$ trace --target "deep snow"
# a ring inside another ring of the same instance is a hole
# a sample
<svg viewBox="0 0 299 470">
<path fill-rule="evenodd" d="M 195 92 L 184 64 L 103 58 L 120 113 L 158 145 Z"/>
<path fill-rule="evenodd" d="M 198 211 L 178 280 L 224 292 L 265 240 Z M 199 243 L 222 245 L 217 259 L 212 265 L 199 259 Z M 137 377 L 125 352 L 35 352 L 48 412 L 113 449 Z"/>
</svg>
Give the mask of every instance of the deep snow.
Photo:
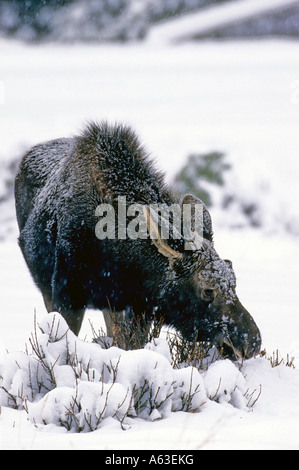
<svg viewBox="0 0 299 470">
<path fill-rule="evenodd" d="M 286 235 L 280 223 L 281 217 L 291 221 L 297 215 L 299 161 L 297 157 L 299 138 L 298 130 L 299 110 L 296 85 L 299 72 L 298 44 L 291 42 L 263 42 L 187 45 L 178 47 L 145 45 L 135 46 L 29 46 L 1 40 L 0 45 L 2 87 L 5 91 L 4 102 L 0 107 L 1 158 L 12 158 L 25 148 L 40 141 L 74 133 L 82 128 L 82 121 L 90 119 L 124 120 L 132 124 L 169 178 L 174 175 L 188 153 L 216 149 L 225 150 L 235 169 L 240 190 L 252 194 L 258 185 L 268 188 L 263 202 L 269 222 L 263 230 L 229 231 L 220 227 L 218 211 L 211 211 L 215 229 L 215 246 L 221 257 L 232 259 L 237 276 L 239 297 L 256 321 L 262 332 L 264 346 L 269 354 L 278 348 L 282 356 L 294 356 L 298 368 L 299 356 L 299 318 L 297 295 L 299 274 L 297 237 Z M 253 448 L 299 448 L 299 426 L 298 371 L 281 365 L 273 369 L 265 358 L 256 358 L 243 364 L 242 376 L 250 390 L 261 390 L 261 395 L 251 410 L 240 409 L 226 402 L 207 401 L 199 413 L 173 412 L 164 419 L 153 422 L 136 418 L 128 431 L 123 431 L 114 419 L 107 418 L 102 428 L 92 433 L 74 434 L 52 425 L 42 431 L 28 421 L 26 413 L 2 406 L 0 421 L 1 448 L 26 448 L 176 449 Z M 5 360 L 6 348 L 11 354 L 23 350 L 33 328 L 34 309 L 39 321 L 46 315 L 42 300 L 33 284 L 16 243 L 16 228 L 10 239 L 0 245 L 0 269 L 1 327 L 0 331 L 1 363 Z M 210 370 L 209 386 L 232 376 L 221 363 L 218 371 Z M 91 339 L 91 329 L 86 317 L 80 337 Z M 89 315 L 97 327 L 102 324 L 101 313 L 90 311 Z M 14 210 L 11 206 L 4 209 L 10 217 Z"/>
</svg>

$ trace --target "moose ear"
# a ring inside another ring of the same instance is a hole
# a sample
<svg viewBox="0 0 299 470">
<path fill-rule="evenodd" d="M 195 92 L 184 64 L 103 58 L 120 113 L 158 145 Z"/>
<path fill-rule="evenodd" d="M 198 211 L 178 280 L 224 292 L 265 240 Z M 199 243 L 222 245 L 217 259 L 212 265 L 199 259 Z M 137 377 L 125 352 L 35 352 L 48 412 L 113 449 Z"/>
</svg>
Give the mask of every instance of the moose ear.
<svg viewBox="0 0 299 470">
<path fill-rule="evenodd" d="M 151 239 L 154 244 L 160 253 L 164 256 L 168 258 L 171 263 L 175 260 L 182 257 L 181 253 L 174 250 L 168 245 L 166 240 L 162 239 L 158 219 L 158 214 L 147 206 L 144 206 L 143 209 L 148 231 Z"/>
<path fill-rule="evenodd" d="M 191 227 L 194 232 L 195 228 L 195 214 L 194 216 L 195 211 L 192 211 L 192 206 L 194 209 L 194 206 L 198 204 L 202 206 L 203 210 L 203 237 L 212 243 L 213 243 L 213 235 L 212 222 L 210 214 L 204 203 L 198 198 L 191 194 L 187 194 L 182 197 L 181 202 L 181 207 L 185 204 L 190 204 L 191 206 Z"/>
<path fill-rule="evenodd" d="M 233 264 L 231 260 L 225 259 L 224 260 L 224 261 L 228 266 L 230 269 L 233 269 Z"/>
</svg>

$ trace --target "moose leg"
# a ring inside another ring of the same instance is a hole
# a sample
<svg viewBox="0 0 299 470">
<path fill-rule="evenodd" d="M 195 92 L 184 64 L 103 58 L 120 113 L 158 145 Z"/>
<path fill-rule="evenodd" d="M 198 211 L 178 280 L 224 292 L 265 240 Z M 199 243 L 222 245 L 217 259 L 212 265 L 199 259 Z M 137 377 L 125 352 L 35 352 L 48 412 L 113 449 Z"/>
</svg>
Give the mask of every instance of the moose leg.
<svg viewBox="0 0 299 470">
<path fill-rule="evenodd" d="M 49 313 L 53 311 L 52 304 L 52 299 L 50 295 L 48 293 L 42 292 L 44 302 L 47 312 Z"/>
<path fill-rule="evenodd" d="M 107 336 L 113 338 L 114 343 L 119 347 L 126 350 L 143 348 L 148 339 L 151 322 L 147 320 L 144 315 L 134 315 L 132 311 L 113 312 L 104 308 L 103 313 L 107 331 Z"/>
<path fill-rule="evenodd" d="M 60 250 L 56 247 L 56 257 L 54 271 L 52 279 L 52 300 L 50 303 L 48 298 L 44 296 L 46 307 L 58 312 L 62 315 L 71 330 L 78 336 L 83 319 L 86 306 L 86 298 L 83 286 L 84 284 L 82 277 L 78 276 L 81 270 L 77 269 L 78 261 L 75 256 L 70 255 L 71 250 Z"/>
<path fill-rule="evenodd" d="M 124 315 L 122 311 L 120 312 L 112 312 L 111 310 L 107 309 L 103 309 L 102 311 L 106 327 L 107 332 L 107 336 L 113 338 L 114 336 L 115 331 L 115 327 L 118 323 L 122 322 L 123 324 L 124 320 Z"/>
<path fill-rule="evenodd" d="M 60 313 L 66 321 L 70 329 L 74 334 L 78 336 L 82 323 L 84 316 L 85 309 L 83 308 L 84 309 L 79 309 L 74 311 L 68 312 L 61 311 Z"/>
<path fill-rule="evenodd" d="M 79 309 L 71 311 L 64 311 L 60 309 L 57 309 L 61 314 L 66 321 L 70 329 L 78 336 L 82 323 L 84 316 L 85 309 L 83 308 L 84 309 Z M 44 292 L 42 293 L 45 306 L 46 308 L 48 313 L 52 312 L 56 309 L 53 309 L 51 296 L 50 295 Z"/>
<path fill-rule="evenodd" d="M 124 311 L 117 312 L 113 312 L 107 309 L 103 309 L 103 314 L 107 332 L 107 336 L 113 339 L 113 343 L 116 344 L 120 348 L 126 350 L 132 349 L 130 344 L 131 336 L 131 329 L 130 325 L 126 321 Z"/>
</svg>

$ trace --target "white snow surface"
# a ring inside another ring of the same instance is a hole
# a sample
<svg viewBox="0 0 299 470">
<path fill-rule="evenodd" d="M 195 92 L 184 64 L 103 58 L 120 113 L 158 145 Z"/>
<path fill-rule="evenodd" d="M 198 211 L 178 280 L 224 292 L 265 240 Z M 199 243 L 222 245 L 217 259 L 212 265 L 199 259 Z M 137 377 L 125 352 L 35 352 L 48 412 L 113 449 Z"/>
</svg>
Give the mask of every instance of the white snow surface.
<svg viewBox="0 0 299 470">
<path fill-rule="evenodd" d="M 282 41 L 186 44 L 179 46 L 145 44 L 130 46 L 62 46 L 54 45 L 32 46 L 0 40 L 0 63 L 1 96 L 0 117 L 1 159 L 9 160 L 37 142 L 74 134 L 82 129 L 82 122 L 92 119 L 127 122 L 135 128 L 170 180 L 190 153 L 220 149 L 227 153 L 236 173 L 236 183 L 243 193 L 253 194 L 257 187 L 268 222 L 265 230 L 230 231 L 220 227 L 218 211 L 211 211 L 215 232 L 215 247 L 221 257 L 232 259 L 237 277 L 237 291 L 241 301 L 254 318 L 262 333 L 263 345 L 269 354 L 278 349 L 282 358 L 295 357 L 296 370 L 281 364 L 273 369 L 264 356 L 245 361 L 240 371 L 236 364 L 222 360 L 210 366 L 207 372 L 196 373 L 192 387 L 198 384 L 200 392 L 194 396 L 199 412 L 177 411 L 181 398 L 180 386 L 192 375 L 189 369 L 173 370 L 169 362 L 169 354 L 163 341 L 140 352 L 121 353 L 117 348 L 105 353 L 95 344 L 91 344 L 90 317 L 97 328 L 103 325 L 101 312 L 88 311 L 76 346 L 86 363 L 93 357 L 95 373 L 102 374 L 103 356 L 116 362 L 121 355 L 118 381 L 108 394 L 107 414 L 96 431 L 75 433 L 60 426 L 58 421 L 75 389 L 73 371 L 66 363 L 56 363 L 57 387 L 28 401 L 29 416 L 24 410 L 15 410 L 2 404 L 0 418 L 0 449 L 299 449 L 299 311 L 298 307 L 299 251 L 297 238 L 279 229 L 281 220 L 291 221 L 298 216 L 299 132 L 299 95 L 298 90 L 299 58 L 297 42 Z M 40 295 L 33 283 L 16 242 L 17 229 L 15 223 L 10 238 L 0 244 L 0 295 L 1 301 L 0 368 L 8 386 L 18 389 L 35 360 L 23 352 L 34 327 L 34 314 L 41 325 L 51 318 L 46 312 Z M 125 420 L 125 431 L 113 416 L 118 405 L 120 415 L 128 405 L 126 393 L 136 379 L 136 368 L 165 394 L 165 409 Z M 83 409 L 99 414 L 105 405 L 110 382 L 108 376 L 104 385 L 84 380 L 82 374 L 77 392 Z M 166 398 L 170 391 L 161 386 L 160 375 L 154 373 L 156 362 L 172 384 L 174 394 Z M 1 206 L 1 221 L 13 216 L 13 205 Z M 62 354 L 63 350 L 54 344 L 51 353 Z"/>
</svg>

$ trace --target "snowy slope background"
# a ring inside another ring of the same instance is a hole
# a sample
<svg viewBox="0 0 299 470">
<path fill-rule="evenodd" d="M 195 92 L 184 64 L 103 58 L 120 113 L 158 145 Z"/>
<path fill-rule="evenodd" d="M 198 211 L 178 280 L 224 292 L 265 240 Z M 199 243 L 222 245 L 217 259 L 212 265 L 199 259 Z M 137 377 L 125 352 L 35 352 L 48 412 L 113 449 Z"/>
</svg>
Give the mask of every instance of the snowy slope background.
<svg viewBox="0 0 299 470">
<path fill-rule="evenodd" d="M 152 449 L 279 448 L 299 448 L 299 311 L 297 299 L 299 273 L 298 260 L 299 141 L 299 64 L 298 43 L 289 41 L 214 43 L 191 43 L 178 46 L 152 41 L 137 45 L 32 46 L 0 40 L 0 135 L 1 139 L 0 162 L 4 167 L 31 145 L 44 140 L 74 134 L 82 129 L 82 123 L 91 119 L 104 119 L 127 122 L 135 128 L 170 182 L 190 153 L 214 150 L 225 151 L 234 169 L 231 183 L 240 194 L 259 201 L 265 224 L 257 231 L 245 226 L 242 230 L 231 230 L 236 215 L 233 211 L 224 215 L 216 205 L 211 211 L 214 223 L 216 248 L 221 256 L 233 260 L 238 280 L 238 293 L 242 302 L 254 317 L 262 333 L 264 346 L 269 354 L 278 349 L 282 357 L 293 356 L 296 370 L 282 365 L 274 369 L 264 357 L 246 361 L 241 371 L 224 361 L 208 376 L 202 376 L 201 391 L 207 398 L 198 413 L 165 410 L 164 419 L 154 421 L 136 418 L 129 422 L 130 429 L 123 431 L 116 419 L 107 418 L 96 432 L 75 434 L 55 425 L 35 427 L 25 412 L 2 406 L 0 418 L 0 447 L 21 449 L 40 448 Z M 0 347 L 1 373 L 8 370 L 7 361 L 24 350 L 34 326 L 34 310 L 38 321 L 44 324 L 46 316 L 41 297 L 32 282 L 16 243 L 17 232 L 12 201 L 1 204 L 0 283 L 1 312 Z M 220 376 L 231 392 L 238 383 L 246 396 L 245 388 L 262 392 L 253 407 L 245 408 L 247 401 L 231 402 L 220 398 L 217 402 L 207 397 L 215 396 Z M 103 326 L 100 312 L 89 311 L 80 334 L 81 339 L 91 340 L 90 317 L 96 328 Z M 140 360 L 135 358 L 127 360 L 132 365 Z M 150 366 L 146 373 L 151 377 Z M 166 360 L 162 354 L 161 365 Z"/>
</svg>

